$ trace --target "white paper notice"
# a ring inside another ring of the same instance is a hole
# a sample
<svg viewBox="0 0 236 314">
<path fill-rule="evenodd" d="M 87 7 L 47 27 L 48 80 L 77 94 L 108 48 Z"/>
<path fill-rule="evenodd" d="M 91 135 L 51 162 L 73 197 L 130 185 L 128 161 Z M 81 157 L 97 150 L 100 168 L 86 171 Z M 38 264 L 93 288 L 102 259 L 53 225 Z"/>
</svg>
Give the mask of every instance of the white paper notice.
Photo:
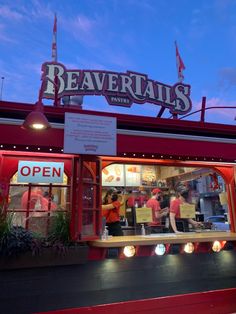
<svg viewBox="0 0 236 314">
<path fill-rule="evenodd" d="M 83 114 L 65 113 L 64 143 L 64 152 L 67 153 L 83 154 L 94 155 L 111 155 L 115 156 L 117 151 L 116 146 L 116 118 L 90 115 Z"/>
</svg>

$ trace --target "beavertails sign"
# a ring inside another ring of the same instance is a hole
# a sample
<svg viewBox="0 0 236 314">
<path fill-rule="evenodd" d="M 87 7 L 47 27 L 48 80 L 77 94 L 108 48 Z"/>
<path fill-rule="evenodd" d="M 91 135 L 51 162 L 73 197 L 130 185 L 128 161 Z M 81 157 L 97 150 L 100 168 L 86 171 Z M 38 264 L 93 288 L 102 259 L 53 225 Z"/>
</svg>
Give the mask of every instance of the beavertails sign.
<svg viewBox="0 0 236 314">
<path fill-rule="evenodd" d="M 58 77 L 58 96 L 59 98 L 70 95 L 101 95 L 105 97 L 110 105 L 130 107 L 134 103 L 142 104 L 147 103 L 151 103 L 165 107 L 170 109 L 170 112 L 178 114 L 186 114 L 191 110 L 192 104 L 190 98 L 190 85 L 179 83 L 171 86 L 149 79 L 147 75 L 129 71 L 122 73 L 106 71 L 92 70 L 67 70 L 62 64 L 58 63 L 47 62 L 42 65 L 43 74 L 42 78 L 45 83 L 43 98 L 47 98 L 54 99 L 55 95 L 54 88 L 55 75 Z"/>
</svg>

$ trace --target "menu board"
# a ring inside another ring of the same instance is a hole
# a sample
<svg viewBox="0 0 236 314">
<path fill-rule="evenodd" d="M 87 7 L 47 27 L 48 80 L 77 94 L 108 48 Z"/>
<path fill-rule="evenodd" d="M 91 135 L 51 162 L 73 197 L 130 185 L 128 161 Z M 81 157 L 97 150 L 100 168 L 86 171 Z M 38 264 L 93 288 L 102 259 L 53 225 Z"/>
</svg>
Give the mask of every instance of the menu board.
<svg viewBox="0 0 236 314">
<path fill-rule="evenodd" d="M 141 167 L 140 165 L 136 165 L 128 164 L 129 165 L 125 165 L 125 170 L 126 186 L 140 186 L 141 184 Z"/>
<path fill-rule="evenodd" d="M 105 186 L 124 186 L 124 165 L 118 164 L 111 164 L 103 169 L 102 172 L 102 185 Z"/>
<path fill-rule="evenodd" d="M 157 182 L 156 167 L 151 165 L 146 165 L 148 166 L 142 166 L 141 183 L 141 185 L 146 186 L 157 186 Z"/>
</svg>

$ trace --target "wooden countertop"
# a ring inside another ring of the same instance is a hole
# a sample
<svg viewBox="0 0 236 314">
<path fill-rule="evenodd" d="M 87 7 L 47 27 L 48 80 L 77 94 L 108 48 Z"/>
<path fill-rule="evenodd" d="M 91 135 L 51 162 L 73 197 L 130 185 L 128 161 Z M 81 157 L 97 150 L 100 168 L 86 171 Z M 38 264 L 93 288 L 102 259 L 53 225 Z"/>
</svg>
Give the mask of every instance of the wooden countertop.
<svg viewBox="0 0 236 314">
<path fill-rule="evenodd" d="M 143 236 L 139 235 L 125 236 L 119 236 L 111 237 L 107 240 L 98 240 L 90 241 L 89 244 L 90 246 L 106 248 L 113 247 L 122 247 L 130 245 L 136 245 L 140 246 L 149 245 L 153 245 L 163 243 L 163 244 L 172 243 L 176 243 L 199 242 L 210 242 L 215 240 L 224 241 L 222 240 L 229 241 L 236 241 L 236 233 L 231 232 L 209 231 L 204 231 L 200 232 L 188 232 L 179 234 L 169 233 L 165 233 L 155 234 Z"/>
</svg>

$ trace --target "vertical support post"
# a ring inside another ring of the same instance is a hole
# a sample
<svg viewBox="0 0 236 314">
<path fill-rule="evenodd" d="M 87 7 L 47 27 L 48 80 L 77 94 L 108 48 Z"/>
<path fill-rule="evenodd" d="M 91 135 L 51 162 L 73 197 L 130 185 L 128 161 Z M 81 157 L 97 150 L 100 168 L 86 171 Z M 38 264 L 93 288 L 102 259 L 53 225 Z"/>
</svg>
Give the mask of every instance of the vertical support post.
<svg viewBox="0 0 236 314">
<path fill-rule="evenodd" d="M 205 121 L 205 115 L 206 101 L 206 97 L 204 97 L 206 96 L 202 97 L 202 104 L 201 113 L 201 117 L 200 121 L 203 122 Z"/>
<path fill-rule="evenodd" d="M 71 191 L 70 200 L 71 212 L 70 231 L 71 237 L 73 241 L 77 241 L 80 237 L 79 232 L 79 215 L 78 211 L 79 205 L 78 186 L 79 178 L 79 158 L 73 157 L 72 162 L 72 176 L 71 181 L 72 179 L 71 186 Z"/>
</svg>

